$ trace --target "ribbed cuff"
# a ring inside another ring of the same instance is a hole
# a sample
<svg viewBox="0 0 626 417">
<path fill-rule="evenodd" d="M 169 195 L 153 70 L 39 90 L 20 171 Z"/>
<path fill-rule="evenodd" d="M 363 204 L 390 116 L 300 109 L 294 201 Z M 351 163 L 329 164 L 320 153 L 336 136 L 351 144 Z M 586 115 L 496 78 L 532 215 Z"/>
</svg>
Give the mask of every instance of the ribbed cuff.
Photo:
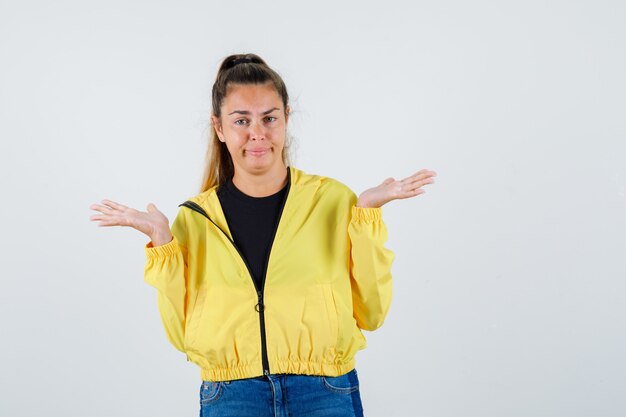
<svg viewBox="0 0 626 417">
<path fill-rule="evenodd" d="M 146 256 L 150 259 L 161 258 L 176 254 L 180 251 L 177 239 L 174 235 L 172 241 L 166 244 L 154 247 L 151 241 L 146 244 L 144 248 Z"/>
<path fill-rule="evenodd" d="M 382 207 L 374 208 L 370 208 L 358 207 L 356 205 L 352 207 L 352 221 L 371 222 L 378 221 L 382 219 Z"/>
</svg>

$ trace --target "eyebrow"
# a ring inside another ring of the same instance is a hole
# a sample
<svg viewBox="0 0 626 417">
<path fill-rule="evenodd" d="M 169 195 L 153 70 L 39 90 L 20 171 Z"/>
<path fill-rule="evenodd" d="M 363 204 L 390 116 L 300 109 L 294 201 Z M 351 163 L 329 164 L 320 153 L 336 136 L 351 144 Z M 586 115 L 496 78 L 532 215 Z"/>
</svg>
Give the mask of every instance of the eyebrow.
<svg viewBox="0 0 626 417">
<path fill-rule="evenodd" d="M 235 113 L 246 115 L 251 114 L 251 112 L 243 110 L 236 110 L 228 114 L 231 115 Z M 274 107 L 274 108 L 267 110 L 262 113 L 264 115 L 266 115 L 270 113 L 275 110 L 281 110 L 278 108 Z"/>
</svg>

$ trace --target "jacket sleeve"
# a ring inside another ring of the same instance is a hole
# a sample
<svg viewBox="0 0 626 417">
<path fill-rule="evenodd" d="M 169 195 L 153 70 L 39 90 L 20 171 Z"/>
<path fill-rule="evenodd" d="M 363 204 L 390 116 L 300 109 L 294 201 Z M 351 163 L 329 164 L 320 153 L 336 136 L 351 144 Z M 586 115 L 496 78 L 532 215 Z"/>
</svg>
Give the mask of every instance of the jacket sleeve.
<svg viewBox="0 0 626 417">
<path fill-rule="evenodd" d="M 353 205 L 351 209 L 352 215 L 348 228 L 351 257 L 350 265 L 352 294 L 354 314 L 358 327 L 364 330 L 372 331 L 382 326 L 390 306 L 392 297 L 392 285 L 391 266 L 395 256 L 392 251 L 384 247 L 387 237 L 387 230 L 382 218 L 382 208 L 364 208 Z"/>
<path fill-rule="evenodd" d="M 184 340 L 187 286 L 189 281 L 188 272 L 188 256 L 186 236 L 186 228 L 183 212 L 181 208 L 171 228 L 173 240 L 166 244 L 154 247 L 151 242 L 147 243 L 144 248 L 146 256 L 146 262 L 144 272 L 144 281 L 157 289 L 157 303 L 162 322 L 168 339 L 176 349 L 184 352 Z"/>
</svg>

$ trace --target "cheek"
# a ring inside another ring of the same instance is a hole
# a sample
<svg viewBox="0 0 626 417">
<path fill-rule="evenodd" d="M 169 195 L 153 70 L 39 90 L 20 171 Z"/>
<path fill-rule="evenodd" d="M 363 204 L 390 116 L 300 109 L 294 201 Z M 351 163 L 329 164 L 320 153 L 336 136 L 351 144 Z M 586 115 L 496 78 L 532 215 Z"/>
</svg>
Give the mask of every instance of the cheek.
<svg viewBox="0 0 626 417">
<path fill-rule="evenodd" d="M 232 140 L 229 147 L 229 151 L 232 153 L 240 154 L 242 153 L 242 149 L 246 146 L 245 145 L 243 142 L 238 141 L 232 142 Z"/>
<path fill-rule="evenodd" d="M 225 137 L 230 148 L 235 148 L 241 146 L 245 143 L 245 139 L 243 135 L 235 129 L 224 129 L 223 133 Z"/>
</svg>

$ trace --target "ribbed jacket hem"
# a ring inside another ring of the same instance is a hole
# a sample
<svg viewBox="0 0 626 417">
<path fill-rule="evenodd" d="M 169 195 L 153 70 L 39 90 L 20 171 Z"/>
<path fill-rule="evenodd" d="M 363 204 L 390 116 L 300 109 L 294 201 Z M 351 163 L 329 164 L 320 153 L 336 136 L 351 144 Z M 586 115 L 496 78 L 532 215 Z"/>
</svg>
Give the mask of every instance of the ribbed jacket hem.
<svg viewBox="0 0 626 417">
<path fill-rule="evenodd" d="M 355 357 L 343 364 L 333 364 L 317 362 L 299 362 L 291 360 L 278 361 L 269 363 L 272 374 L 293 374 L 314 375 L 337 376 L 342 375 L 352 370 L 355 366 Z M 229 368 L 201 368 L 201 378 L 206 381 L 212 381 L 216 382 L 223 381 L 250 378 L 264 376 L 260 366 L 244 366 Z"/>
<path fill-rule="evenodd" d="M 177 239 L 174 235 L 172 241 L 166 244 L 154 247 L 151 241 L 147 243 L 144 248 L 147 259 L 151 259 L 162 258 L 178 253 L 180 250 Z"/>
<path fill-rule="evenodd" d="M 366 222 L 380 221 L 382 218 L 382 207 L 374 208 L 369 208 L 354 206 L 352 206 L 352 221 L 368 223 Z"/>
</svg>

